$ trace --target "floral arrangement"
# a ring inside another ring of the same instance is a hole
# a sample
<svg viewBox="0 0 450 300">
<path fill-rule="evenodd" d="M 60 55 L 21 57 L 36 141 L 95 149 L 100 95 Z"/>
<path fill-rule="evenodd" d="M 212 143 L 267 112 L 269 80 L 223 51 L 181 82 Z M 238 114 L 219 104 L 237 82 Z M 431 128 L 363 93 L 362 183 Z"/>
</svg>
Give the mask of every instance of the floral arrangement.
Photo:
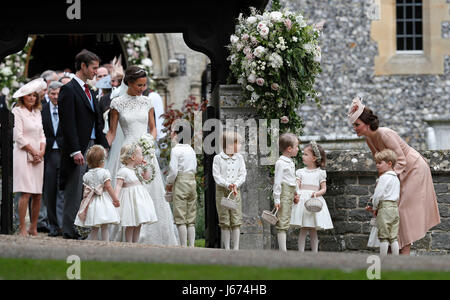
<svg viewBox="0 0 450 300">
<path fill-rule="evenodd" d="M 150 82 L 149 84 L 152 89 L 154 89 L 154 82 L 151 78 L 153 74 L 153 63 L 150 57 L 150 52 L 148 47 L 149 41 L 149 37 L 145 34 L 125 34 L 122 38 L 127 47 L 128 61 L 130 65 L 136 65 L 142 68 L 146 71 L 150 78 Z"/>
<path fill-rule="evenodd" d="M 318 42 L 320 31 L 322 24 L 308 25 L 304 17 L 299 13 L 287 10 L 279 11 L 279 1 L 274 1 L 273 11 L 260 13 L 254 8 L 250 8 L 251 14 L 247 17 L 239 16 L 234 34 L 231 35 L 228 47 L 230 53 L 229 57 L 231 73 L 228 81 L 236 82 L 242 86 L 244 103 L 257 109 L 259 115 L 267 119 L 280 119 L 280 132 L 289 132 L 301 135 L 302 123 L 297 111 L 302 103 L 308 98 L 312 98 L 318 103 L 317 93 L 314 88 L 315 77 L 320 73 L 321 52 Z"/>
<path fill-rule="evenodd" d="M 26 81 L 25 75 L 24 73 L 29 49 L 31 48 L 34 40 L 32 37 L 29 37 L 24 49 L 17 53 L 7 56 L 4 61 L 0 63 L 0 90 L 1 94 L 5 95 L 7 101 L 10 106 L 13 100 L 12 97 L 15 91 L 19 89 Z"/>
<path fill-rule="evenodd" d="M 152 163 L 153 158 L 155 158 L 156 149 L 155 148 L 155 142 L 153 136 L 147 133 L 138 140 L 138 145 L 142 148 L 142 153 L 147 163 L 143 165 L 138 166 L 135 171 L 137 176 L 140 181 L 147 184 L 151 182 L 155 178 L 156 170 L 155 166 Z M 150 171 L 150 178 L 146 180 L 143 175 L 146 171 Z"/>
</svg>

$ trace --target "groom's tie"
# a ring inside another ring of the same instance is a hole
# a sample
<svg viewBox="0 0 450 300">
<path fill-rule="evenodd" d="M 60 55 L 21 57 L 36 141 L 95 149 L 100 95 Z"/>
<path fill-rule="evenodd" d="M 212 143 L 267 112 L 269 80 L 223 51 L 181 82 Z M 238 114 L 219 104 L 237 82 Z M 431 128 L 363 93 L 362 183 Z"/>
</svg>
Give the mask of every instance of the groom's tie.
<svg viewBox="0 0 450 300">
<path fill-rule="evenodd" d="M 84 85 L 85 91 L 85 92 L 88 98 L 91 105 L 91 107 L 93 111 L 95 110 L 94 107 L 92 100 L 92 98 L 89 88 L 88 84 L 86 84 Z"/>
</svg>

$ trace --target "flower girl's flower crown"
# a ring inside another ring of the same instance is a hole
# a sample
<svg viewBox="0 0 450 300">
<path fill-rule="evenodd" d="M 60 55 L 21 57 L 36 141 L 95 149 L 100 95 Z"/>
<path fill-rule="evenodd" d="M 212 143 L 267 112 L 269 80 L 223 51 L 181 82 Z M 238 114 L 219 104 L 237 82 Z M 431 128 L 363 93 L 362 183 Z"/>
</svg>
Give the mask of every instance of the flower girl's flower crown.
<svg viewBox="0 0 450 300">
<path fill-rule="evenodd" d="M 320 152 L 320 151 L 316 142 L 315 141 L 311 141 L 310 144 L 312 149 L 314 153 L 314 155 L 316 158 L 317 163 L 319 163 L 320 165 L 322 158 Z"/>
<path fill-rule="evenodd" d="M 362 103 L 362 99 L 358 96 L 352 100 L 352 104 L 348 112 L 348 119 L 351 124 L 355 123 L 362 113 L 365 107 Z"/>
</svg>

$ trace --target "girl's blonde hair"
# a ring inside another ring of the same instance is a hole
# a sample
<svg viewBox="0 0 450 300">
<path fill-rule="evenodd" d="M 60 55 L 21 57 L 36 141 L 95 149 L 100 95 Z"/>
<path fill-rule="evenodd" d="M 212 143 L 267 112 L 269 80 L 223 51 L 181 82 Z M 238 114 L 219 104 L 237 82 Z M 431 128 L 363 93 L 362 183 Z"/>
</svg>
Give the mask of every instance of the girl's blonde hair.
<svg viewBox="0 0 450 300">
<path fill-rule="evenodd" d="M 133 144 L 126 144 L 122 146 L 120 154 L 120 162 L 125 165 L 126 164 L 127 164 L 133 155 L 140 146 L 136 143 L 131 143 Z"/>
<path fill-rule="evenodd" d="M 316 167 L 325 167 L 326 163 L 326 154 L 323 148 L 314 141 L 311 142 L 311 143 L 306 146 L 304 150 L 308 149 L 306 148 L 311 148 L 313 154 L 316 159 L 315 163 L 316 165 Z"/>
<path fill-rule="evenodd" d="M 86 155 L 87 163 L 90 169 L 91 168 L 96 168 L 101 167 L 102 164 L 105 163 L 106 159 L 106 151 L 103 146 L 99 145 L 93 145 L 88 151 Z"/>
</svg>

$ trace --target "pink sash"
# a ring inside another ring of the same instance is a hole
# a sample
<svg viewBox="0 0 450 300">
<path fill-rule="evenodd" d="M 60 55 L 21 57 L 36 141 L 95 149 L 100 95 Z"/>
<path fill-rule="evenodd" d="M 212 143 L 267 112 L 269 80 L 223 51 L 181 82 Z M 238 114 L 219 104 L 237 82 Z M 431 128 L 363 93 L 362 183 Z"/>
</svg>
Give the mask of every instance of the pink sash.
<svg viewBox="0 0 450 300">
<path fill-rule="evenodd" d="M 94 195 L 102 195 L 104 186 L 101 184 L 102 185 L 98 185 L 94 190 L 92 187 L 85 185 L 85 187 L 83 195 L 83 199 L 80 205 L 80 207 L 78 215 L 79 219 L 84 222 L 86 218 L 87 212 L 89 206 L 92 202 L 94 197 Z"/>
</svg>

